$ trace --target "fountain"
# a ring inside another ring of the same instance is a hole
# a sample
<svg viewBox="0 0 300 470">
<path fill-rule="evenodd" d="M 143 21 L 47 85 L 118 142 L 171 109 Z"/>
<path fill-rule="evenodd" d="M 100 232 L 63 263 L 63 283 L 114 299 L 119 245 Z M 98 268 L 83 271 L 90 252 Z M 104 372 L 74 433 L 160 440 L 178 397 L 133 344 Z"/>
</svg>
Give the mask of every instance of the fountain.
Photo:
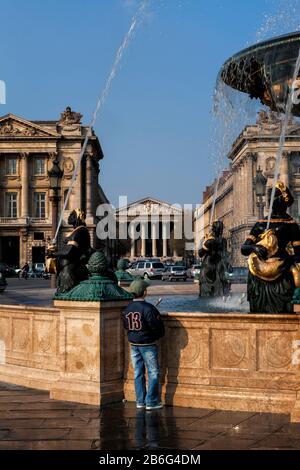
<svg viewBox="0 0 300 470">
<path fill-rule="evenodd" d="M 260 221 L 254 226 L 241 251 L 245 256 L 249 256 L 248 262 L 250 273 L 248 284 L 248 298 L 250 302 L 250 308 L 251 312 L 274 313 L 289 313 L 292 309 L 292 299 L 295 288 L 299 288 L 298 281 L 299 266 L 297 256 L 297 247 L 293 246 L 293 252 L 291 256 L 287 251 L 289 244 L 297 244 L 300 237 L 298 224 L 286 212 L 287 208 L 294 202 L 289 190 L 282 182 L 278 181 L 281 160 L 284 147 L 287 127 L 292 115 L 300 117 L 300 105 L 299 94 L 300 82 L 299 78 L 300 60 L 300 33 L 296 32 L 257 44 L 234 55 L 223 66 L 221 72 L 222 80 L 229 86 L 247 94 L 252 98 L 259 98 L 262 104 L 266 105 L 273 111 L 284 114 L 276 161 L 272 191 L 270 197 L 270 208 L 268 217 L 266 221 Z"/>
<path fill-rule="evenodd" d="M 282 36 L 266 41 L 259 43 L 240 52 L 231 57 L 223 66 L 221 72 L 221 78 L 227 85 L 239 91 L 246 93 L 252 98 L 260 99 L 261 103 L 272 109 L 273 111 L 285 113 L 291 89 L 294 94 L 294 98 L 291 111 L 294 116 L 300 116 L 300 102 L 297 91 L 300 86 L 300 82 L 293 80 L 295 69 L 299 54 L 300 44 L 300 32 L 296 32 L 291 34 Z M 299 68 L 296 68 L 296 79 L 298 75 Z"/>
<path fill-rule="evenodd" d="M 189 310 L 189 303 L 177 304 L 177 309 L 170 309 L 165 313 L 166 339 L 162 345 L 162 370 L 166 371 L 163 391 L 166 402 L 171 404 L 228 410 L 254 411 L 278 413 L 289 413 L 293 422 L 300 422 L 300 385 L 299 362 L 300 317 L 292 313 L 291 304 L 294 289 L 298 286 L 300 272 L 297 265 L 297 251 L 300 245 L 299 226 L 285 211 L 292 203 L 292 197 L 287 187 L 278 181 L 280 163 L 285 142 L 286 129 L 292 115 L 300 117 L 300 102 L 298 98 L 300 59 L 300 32 L 259 43 L 231 57 L 222 68 L 220 76 L 225 84 L 254 98 L 259 98 L 264 105 L 279 113 L 283 113 L 282 130 L 278 147 L 273 187 L 270 195 L 270 209 L 268 218 L 257 223 L 243 248 L 243 253 L 249 257 L 252 269 L 250 287 L 250 313 L 246 313 L 247 306 L 243 304 L 242 313 L 234 308 L 227 312 L 226 303 L 221 301 L 220 310 L 212 311 L 216 299 L 201 299 L 193 301 L 193 308 Z M 125 394 L 128 399 L 134 396 L 132 370 L 125 381 Z M 203 301 L 210 304 L 210 309 L 203 309 Z"/>
</svg>

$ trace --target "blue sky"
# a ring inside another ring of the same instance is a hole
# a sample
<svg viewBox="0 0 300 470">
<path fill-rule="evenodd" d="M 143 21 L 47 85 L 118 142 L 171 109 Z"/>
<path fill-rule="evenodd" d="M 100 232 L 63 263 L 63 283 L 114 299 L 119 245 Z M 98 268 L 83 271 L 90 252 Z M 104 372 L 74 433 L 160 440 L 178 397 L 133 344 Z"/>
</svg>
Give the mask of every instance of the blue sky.
<svg viewBox="0 0 300 470">
<path fill-rule="evenodd" d="M 293 29 L 294 25 L 284 25 L 277 17 L 278 3 L 282 3 L 291 16 L 297 0 L 253 0 L 249 1 L 229 0 L 151 0 L 147 15 L 125 55 L 120 69 L 95 127 L 101 141 L 105 156 L 101 169 L 101 183 L 111 202 L 116 203 L 119 195 L 128 195 L 130 202 L 149 195 L 174 203 L 199 203 L 206 184 L 210 183 L 214 173 L 209 155 L 210 149 L 212 95 L 217 74 L 223 62 L 233 53 L 256 41 L 258 31 L 263 27 L 263 35 L 270 35 L 279 26 Z M 97 98 L 109 73 L 115 53 L 127 30 L 138 2 L 134 0 L 15 0 L 8 1 L 0 0 L 1 35 L 0 50 L 0 80 L 5 80 L 7 87 L 7 105 L 0 105 L 0 115 L 11 112 L 29 119 L 56 119 L 67 105 L 84 114 L 84 122 L 88 124 Z"/>
</svg>

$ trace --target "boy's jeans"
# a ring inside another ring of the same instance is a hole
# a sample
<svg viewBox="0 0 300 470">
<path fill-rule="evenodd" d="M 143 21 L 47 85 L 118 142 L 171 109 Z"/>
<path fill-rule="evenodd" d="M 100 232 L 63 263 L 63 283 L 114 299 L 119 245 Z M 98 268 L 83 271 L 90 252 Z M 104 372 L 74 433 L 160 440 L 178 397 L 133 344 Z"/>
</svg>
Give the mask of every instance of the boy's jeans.
<svg viewBox="0 0 300 470">
<path fill-rule="evenodd" d="M 158 352 L 157 345 L 141 346 L 137 346 L 131 345 L 131 358 L 134 370 L 134 376 L 136 399 L 137 405 L 143 405 L 154 406 L 159 403 L 159 375 Z M 148 374 L 148 392 L 146 391 L 145 368 L 147 368 Z"/>
</svg>

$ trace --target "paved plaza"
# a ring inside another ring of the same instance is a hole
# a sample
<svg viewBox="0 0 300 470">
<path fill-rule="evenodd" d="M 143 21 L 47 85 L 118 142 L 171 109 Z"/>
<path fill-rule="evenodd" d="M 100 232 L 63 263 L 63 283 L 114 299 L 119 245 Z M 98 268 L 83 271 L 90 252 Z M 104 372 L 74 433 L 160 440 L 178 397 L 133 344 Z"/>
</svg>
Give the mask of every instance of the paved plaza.
<svg viewBox="0 0 300 470">
<path fill-rule="evenodd" d="M 46 392 L 0 383 L 0 450 L 124 450 L 147 449 L 220 450 L 232 449 L 237 450 L 287 449 L 292 450 L 300 449 L 300 424 L 290 424 L 288 415 L 283 415 L 221 411 L 172 407 L 167 407 L 160 411 L 148 412 L 136 409 L 134 403 L 120 403 L 102 408 L 91 406 L 51 400 Z"/>
<path fill-rule="evenodd" d="M 25 279 L 7 278 L 8 285 L 6 290 L 0 294 L 0 304 L 7 304 L 45 305 L 52 305 L 52 299 L 56 289 L 51 289 L 49 280 L 37 279 L 33 279 L 23 280 Z M 162 296 L 163 298 L 177 295 L 190 297 L 191 298 L 198 298 L 199 288 L 197 283 L 196 285 L 193 281 L 181 282 L 165 282 L 158 280 L 152 281 L 148 290 L 148 294 L 152 297 Z M 246 290 L 246 285 L 232 285 L 232 293 L 244 293 Z"/>
</svg>

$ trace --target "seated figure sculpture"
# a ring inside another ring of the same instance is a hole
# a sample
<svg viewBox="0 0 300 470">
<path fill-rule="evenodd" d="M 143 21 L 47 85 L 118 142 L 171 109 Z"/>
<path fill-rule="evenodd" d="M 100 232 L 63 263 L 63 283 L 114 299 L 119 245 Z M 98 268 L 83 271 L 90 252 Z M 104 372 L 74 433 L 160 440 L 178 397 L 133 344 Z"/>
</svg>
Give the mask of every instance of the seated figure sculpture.
<svg viewBox="0 0 300 470">
<path fill-rule="evenodd" d="M 222 221 L 215 221 L 212 226 L 212 231 L 204 241 L 202 247 L 199 251 L 199 257 L 203 258 L 199 278 L 199 296 L 204 297 L 223 296 L 228 294 L 230 290 L 230 285 L 226 277 L 226 271 L 230 271 L 231 267 L 227 250 L 227 242 L 223 235 L 224 226 Z"/>
<path fill-rule="evenodd" d="M 294 199 L 288 188 L 279 180 L 276 185 L 275 197 L 272 210 L 270 227 L 267 231 L 267 218 L 256 223 L 242 246 L 241 251 L 244 256 L 248 256 L 249 275 L 248 280 L 247 294 L 251 313 L 292 313 L 292 300 L 295 288 L 300 286 L 300 271 L 298 263 L 300 259 L 300 230 L 297 222 L 287 213 L 287 209 L 293 204 Z M 269 190 L 269 200 L 271 195 Z"/>
<path fill-rule="evenodd" d="M 55 247 L 49 247 L 47 255 L 51 258 L 56 260 L 57 282 L 57 293 L 65 293 L 69 291 L 82 281 L 88 279 L 89 274 L 86 265 L 90 257 L 94 250 L 91 248 L 90 235 L 85 223 L 85 213 L 79 209 L 75 209 L 70 214 L 68 220 L 68 224 L 73 226 L 73 231 L 64 241 L 64 245 L 61 251 L 55 251 Z"/>
</svg>

